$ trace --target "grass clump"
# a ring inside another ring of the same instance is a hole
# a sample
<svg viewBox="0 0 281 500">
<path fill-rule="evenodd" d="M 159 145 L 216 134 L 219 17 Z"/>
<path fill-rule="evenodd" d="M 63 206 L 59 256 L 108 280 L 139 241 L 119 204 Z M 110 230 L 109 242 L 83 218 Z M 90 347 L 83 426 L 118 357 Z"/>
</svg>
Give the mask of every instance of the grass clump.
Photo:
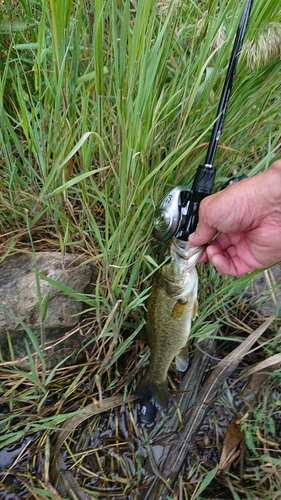
<svg viewBox="0 0 281 500">
<path fill-rule="evenodd" d="M 29 374 L 2 363 L 2 402 L 5 416 L 1 430 L 4 447 L 21 440 L 24 445 L 15 465 L 31 460 L 28 472 L 19 472 L 22 497 L 54 498 L 50 457 L 57 429 L 67 417 L 78 415 L 87 404 L 118 396 L 118 405 L 130 391 L 133 379 L 140 367 L 136 363 L 138 348 L 133 340 L 143 323 L 143 313 L 152 275 L 157 268 L 159 250 L 151 236 L 154 206 L 165 193 L 177 184 L 191 185 L 196 167 L 203 162 L 236 30 L 242 13 L 243 3 L 232 0 L 189 3 L 116 0 L 104 2 L 41 0 L 7 2 L 3 0 L 0 16 L 0 167 L 1 171 L 0 218 L 2 260 L 14 252 L 48 249 L 81 254 L 96 264 L 99 272 L 93 297 L 84 296 L 87 307 L 85 324 L 84 362 L 70 367 L 58 366 L 51 372 L 34 363 Z M 239 63 L 223 132 L 215 161 L 217 169 L 216 189 L 220 188 L 229 176 L 237 172 L 253 175 L 267 167 L 279 153 L 280 133 L 280 66 L 276 38 L 280 34 L 278 2 L 256 0 L 252 9 L 245 48 Z M 126 410 L 113 407 L 106 414 L 95 417 L 94 430 L 81 422 L 72 437 L 76 452 L 66 440 L 67 467 L 74 468 L 80 463 L 84 479 L 81 496 L 92 490 L 97 497 L 108 493 L 134 499 L 141 488 L 147 443 L 136 423 L 136 409 L 132 402 Z M 201 275 L 201 297 L 200 314 L 194 328 L 205 336 L 213 327 L 213 322 L 229 325 L 229 316 L 222 317 L 224 293 L 230 308 L 235 281 L 217 276 L 214 270 L 205 268 Z M 101 450 L 105 429 L 110 430 L 107 458 Z M 265 38 L 274 40 L 275 49 L 264 51 Z M 133 463 L 125 460 L 131 446 L 134 450 Z M 121 435 L 126 449 L 119 455 Z M 252 277 L 247 277 L 241 288 L 246 287 Z M 101 472 L 104 460 L 107 464 L 103 476 Z"/>
</svg>

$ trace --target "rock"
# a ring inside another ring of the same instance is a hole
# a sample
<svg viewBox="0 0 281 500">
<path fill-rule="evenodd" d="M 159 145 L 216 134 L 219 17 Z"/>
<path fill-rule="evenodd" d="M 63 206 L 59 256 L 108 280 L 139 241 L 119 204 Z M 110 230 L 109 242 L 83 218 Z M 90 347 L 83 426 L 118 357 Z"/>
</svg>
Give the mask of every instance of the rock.
<svg viewBox="0 0 281 500">
<path fill-rule="evenodd" d="M 48 368 L 52 367 L 61 359 L 70 353 L 74 354 L 75 349 L 81 347 L 81 334 L 65 335 L 78 324 L 80 315 L 83 309 L 83 302 L 76 299 L 69 294 L 62 291 L 36 275 L 35 258 L 37 263 L 39 273 L 66 286 L 78 292 L 83 293 L 91 282 L 96 280 L 96 268 L 83 262 L 83 258 L 70 254 L 64 254 L 57 252 L 40 252 L 35 254 L 17 254 L 6 258 L 0 265 L 0 345 L 2 356 L 6 362 L 11 359 L 11 355 L 7 340 L 7 334 L 9 333 L 14 352 L 15 358 L 21 360 L 20 365 L 28 368 L 29 364 L 26 360 L 26 349 L 25 345 L 26 339 L 32 351 L 32 343 L 22 323 L 31 329 L 40 345 L 42 328 L 40 316 L 44 307 L 39 305 L 39 298 L 41 293 L 42 302 L 48 306 L 43 323 L 45 338 L 46 353 L 48 357 Z M 37 282 L 40 286 L 40 291 L 38 296 Z"/>
</svg>

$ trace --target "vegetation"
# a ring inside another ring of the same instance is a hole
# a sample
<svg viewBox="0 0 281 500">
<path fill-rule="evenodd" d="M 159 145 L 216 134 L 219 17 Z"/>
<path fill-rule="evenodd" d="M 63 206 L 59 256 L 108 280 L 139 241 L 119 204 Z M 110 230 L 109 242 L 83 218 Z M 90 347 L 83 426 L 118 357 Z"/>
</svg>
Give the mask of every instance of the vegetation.
<svg viewBox="0 0 281 500">
<path fill-rule="evenodd" d="M 1 479 L 0 492 L 14 494 L 14 498 L 139 498 L 143 488 L 146 464 L 163 419 L 149 432 L 137 424 L 137 409 L 132 397 L 127 406 L 120 406 L 130 393 L 146 361 L 144 347 L 134 339 L 144 323 L 145 301 L 148 295 L 152 276 L 160 262 L 159 247 L 151 235 L 155 205 L 169 189 L 179 184 L 191 185 L 196 167 L 203 162 L 235 34 L 243 8 L 243 2 L 232 0 L 153 2 L 149 0 L 110 0 L 106 2 L 82 0 L 2 0 L 0 16 L 0 188 L 1 260 L 14 252 L 52 250 L 82 254 L 97 265 L 99 272 L 94 295 L 84 297 L 87 308 L 82 326 L 85 337 L 84 360 L 72 366 L 60 365 L 49 371 L 44 366 L 45 353 L 37 346 L 39 363 L 35 363 L 29 350 L 31 371 L 26 373 L 12 363 L 1 362 L 1 446 L 10 453 L 14 448 L 19 451 Z M 215 160 L 217 190 L 235 173 L 253 175 L 266 168 L 280 153 L 280 5 L 270 0 L 256 0 L 252 8 L 245 46 L 240 59 L 222 136 Z M 235 469 L 217 480 L 224 489 L 216 498 L 277 498 L 280 493 L 280 448 L 270 446 L 280 429 L 279 369 L 270 376 L 260 403 L 243 422 L 249 454 L 244 484 Z M 202 338 L 218 326 L 220 342 L 230 334 L 237 339 L 262 317 L 245 312 L 245 289 L 250 286 L 252 275 L 239 280 L 218 276 L 214 269 L 202 265 L 200 280 L 200 311 L 193 330 L 194 337 Z M 205 488 L 214 476 L 208 476 L 202 458 L 179 476 L 178 498 L 211 498 Z M 70 475 L 61 473 L 65 486 L 55 483 L 52 476 L 53 454 L 57 441 L 61 445 L 62 456 L 57 460 L 59 472 L 67 468 Z M 260 345 L 261 359 L 279 352 L 280 346 L 278 338 Z M 66 419 L 70 426 L 62 442 L 57 440 Z M 178 390 L 177 374 L 172 372 L 171 387 Z M 272 331 L 274 339 L 278 324 L 276 320 Z M 253 430 L 258 421 L 260 435 Z M 43 310 L 44 298 L 37 297 Z M 27 333 L 32 344 L 32 332 Z"/>
</svg>

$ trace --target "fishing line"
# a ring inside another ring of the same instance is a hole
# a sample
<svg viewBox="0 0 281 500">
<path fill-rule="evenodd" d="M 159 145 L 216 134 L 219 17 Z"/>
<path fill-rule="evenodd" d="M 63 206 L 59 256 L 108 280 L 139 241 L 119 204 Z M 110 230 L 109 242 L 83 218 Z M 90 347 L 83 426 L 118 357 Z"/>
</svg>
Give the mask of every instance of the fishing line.
<svg viewBox="0 0 281 500">
<path fill-rule="evenodd" d="M 204 165 L 200 165 L 197 169 L 191 190 L 183 186 L 178 186 L 165 196 L 158 206 L 155 213 L 154 228 L 153 234 L 159 241 L 166 241 L 174 237 L 183 241 L 187 241 L 190 234 L 195 231 L 198 221 L 199 203 L 207 196 L 211 194 L 213 187 L 216 172 L 213 166 L 214 159 L 221 133 L 231 92 L 238 61 L 241 51 L 249 18 L 253 0 L 247 0 L 236 34 L 225 80 L 217 112 L 216 119 L 212 132 L 208 147 Z M 241 178 L 232 179 L 232 183 Z"/>
<path fill-rule="evenodd" d="M 217 112 L 217 119 L 212 131 L 212 133 L 207 152 L 205 162 L 205 166 L 209 167 L 213 166 L 214 159 L 222 129 L 231 92 L 234 78 L 240 53 L 242 48 L 243 43 L 253 0 L 247 0 L 247 2 L 240 21 L 237 31 L 229 64 L 220 100 Z"/>
<path fill-rule="evenodd" d="M 171 192 L 166 195 L 160 203 L 155 213 L 154 230 L 154 236 L 161 241 L 166 241 L 174 237 L 177 238 L 177 241 L 180 245 L 180 240 L 187 241 L 190 234 L 195 231 L 198 220 L 199 205 L 203 198 L 211 194 L 215 177 L 215 170 L 213 164 L 224 121 L 239 57 L 241 52 L 253 0 L 247 0 L 236 34 L 225 80 L 223 87 L 215 121 L 208 147 L 204 165 L 200 165 L 197 169 L 191 190 L 183 186 L 177 186 Z M 145 425 L 153 424 L 157 410 L 150 397 L 146 397 L 141 400 L 139 415 L 140 421 Z"/>
</svg>

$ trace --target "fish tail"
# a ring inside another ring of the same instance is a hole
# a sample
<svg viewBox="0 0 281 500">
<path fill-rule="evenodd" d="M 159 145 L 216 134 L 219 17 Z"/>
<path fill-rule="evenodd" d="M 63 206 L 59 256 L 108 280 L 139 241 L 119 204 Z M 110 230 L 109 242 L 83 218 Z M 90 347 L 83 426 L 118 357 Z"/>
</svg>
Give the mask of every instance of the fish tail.
<svg viewBox="0 0 281 500">
<path fill-rule="evenodd" d="M 147 378 L 143 378 L 137 387 L 135 393 L 136 396 L 149 401 L 159 410 L 165 411 L 168 407 L 169 403 L 169 395 L 167 379 L 165 382 L 161 383 L 154 382 Z"/>
</svg>

